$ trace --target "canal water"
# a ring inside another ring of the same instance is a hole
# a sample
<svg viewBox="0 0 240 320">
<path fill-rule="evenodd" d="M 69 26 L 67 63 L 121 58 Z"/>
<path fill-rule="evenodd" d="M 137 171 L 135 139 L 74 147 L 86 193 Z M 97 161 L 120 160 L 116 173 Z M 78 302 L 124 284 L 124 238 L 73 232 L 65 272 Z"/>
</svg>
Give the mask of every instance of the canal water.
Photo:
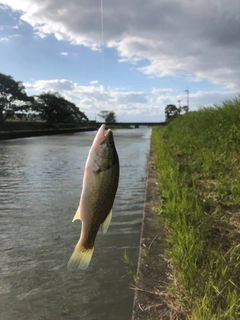
<svg viewBox="0 0 240 320">
<path fill-rule="evenodd" d="M 71 222 L 79 203 L 84 168 L 89 149 L 96 132 L 85 132 L 81 133 L 0 141 L 0 320 L 9 320 L 124 320 L 131 319 L 134 292 L 128 288 L 131 279 L 126 271 L 123 255 L 125 250 L 132 263 L 134 272 L 136 270 L 145 190 L 147 156 L 149 152 L 151 129 L 147 128 L 114 130 L 114 136 L 120 162 L 120 181 L 113 209 L 113 218 L 107 233 L 103 236 L 99 231 L 95 243 L 95 248 L 91 263 L 85 271 L 67 271 L 67 263 L 79 238 L 81 226 L 79 221 Z"/>
</svg>

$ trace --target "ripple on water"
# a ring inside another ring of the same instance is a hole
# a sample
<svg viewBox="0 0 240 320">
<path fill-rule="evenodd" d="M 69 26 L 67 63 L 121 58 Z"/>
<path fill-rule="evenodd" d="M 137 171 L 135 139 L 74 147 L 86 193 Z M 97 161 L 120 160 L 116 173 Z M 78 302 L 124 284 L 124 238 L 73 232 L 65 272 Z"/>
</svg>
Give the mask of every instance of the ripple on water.
<svg viewBox="0 0 240 320">
<path fill-rule="evenodd" d="M 21 139 L 0 142 L 0 195 L 1 199 L 0 222 L 0 269 L 1 273 L 0 298 L 0 318 L 6 320 L 41 320 L 45 319 L 58 320 L 65 316 L 70 320 L 112 319 L 130 319 L 132 310 L 133 292 L 128 289 L 130 280 L 127 275 L 123 255 L 125 249 L 135 269 L 136 267 L 145 189 L 145 170 L 151 130 L 146 128 L 134 130 L 115 130 L 114 134 L 121 165 L 119 187 L 113 209 L 113 218 L 108 231 L 103 237 L 100 231 L 96 239 L 94 254 L 90 265 L 86 271 L 69 272 L 65 266 L 79 237 L 81 226 L 80 222 L 70 223 L 78 206 L 81 189 L 83 172 L 87 155 L 95 133 L 91 132 L 67 135 Z"/>
</svg>

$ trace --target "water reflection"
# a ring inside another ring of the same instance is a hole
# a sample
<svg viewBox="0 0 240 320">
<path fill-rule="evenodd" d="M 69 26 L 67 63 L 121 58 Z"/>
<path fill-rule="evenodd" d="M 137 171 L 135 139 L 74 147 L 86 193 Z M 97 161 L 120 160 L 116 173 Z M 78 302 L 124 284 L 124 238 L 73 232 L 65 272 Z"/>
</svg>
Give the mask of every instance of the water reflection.
<svg viewBox="0 0 240 320">
<path fill-rule="evenodd" d="M 84 166 L 95 132 L 89 132 L 67 135 L 21 139 L 0 142 L 0 197 L 1 201 L 0 222 L 0 319 L 9 320 L 76 319 L 131 319 L 133 292 L 128 289 L 129 279 L 126 274 L 123 258 L 123 249 L 125 249 L 136 267 L 145 187 L 145 169 L 151 131 L 148 127 L 134 130 L 114 130 L 114 136 L 119 156 L 121 169 L 119 187 L 114 205 L 112 222 L 107 233 L 103 236 L 99 234 L 95 242 L 95 249 L 90 266 L 86 271 L 69 272 L 65 266 L 80 235 L 80 222 L 71 223 L 79 202 Z"/>
</svg>

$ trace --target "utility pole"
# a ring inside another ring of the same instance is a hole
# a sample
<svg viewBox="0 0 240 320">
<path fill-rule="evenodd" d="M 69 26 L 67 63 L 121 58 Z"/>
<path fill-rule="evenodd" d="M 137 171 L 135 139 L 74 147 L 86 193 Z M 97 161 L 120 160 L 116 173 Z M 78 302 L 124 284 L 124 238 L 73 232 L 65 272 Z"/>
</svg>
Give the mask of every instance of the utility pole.
<svg viewBox="0 0 240 320">
<path fill-rule="evenodd" d="M 179 109 L 181 107 L 180 104 L 181 100 L 178 100 L 179 104 Z"/>
<path fill-rule="evenodd" d="M 183 91 L 187 93 L 187 106 L 189 110 L 189 89 L 185 89 L 187 90 Z"/>
</svg>

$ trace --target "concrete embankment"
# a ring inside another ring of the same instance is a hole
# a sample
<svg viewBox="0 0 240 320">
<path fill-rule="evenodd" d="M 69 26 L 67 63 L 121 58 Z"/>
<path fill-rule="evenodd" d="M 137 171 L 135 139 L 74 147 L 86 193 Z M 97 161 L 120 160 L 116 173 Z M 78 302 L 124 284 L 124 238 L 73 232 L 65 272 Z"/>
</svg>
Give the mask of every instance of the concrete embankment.
<svg viewBox="0 0 240 320">
<path fill-rule="evenodd" d="M 167 262 L 164 258 L 165 236 L 164 223 L 159 214 L 153 208 L 159 205 L 160 196 L 159 191 L 159 187 L 157 179 L 157 173 L 155 169 L 155 159 L 151 142 L 151 147 L 148 162 L 146 187 L 144 208 L 141 235 L 140 240 L 139 255 L 137 273 L 137 278 L 134 289 L 135 291 L 133 309 L 132 320 L 170 319 L 170 311 L 166 301 L 166 294 L 164 291 L 163 287 L 168 282 L 167 275 L 169 271 Z"/>
<path fill-rule="evenodd" d="M 78 132 L 89 131 L 93 131 L 97 129 L 95 128 L 81 128 L 79 129 L 56 129 L 36 130 L 16 131 L 1 131 L 0 134 L 0 140 L 14 139 L 19 138 L 31 137 L 42 136 L 51 135 L 64 134 L 68 134 Z"/>
</svg>

